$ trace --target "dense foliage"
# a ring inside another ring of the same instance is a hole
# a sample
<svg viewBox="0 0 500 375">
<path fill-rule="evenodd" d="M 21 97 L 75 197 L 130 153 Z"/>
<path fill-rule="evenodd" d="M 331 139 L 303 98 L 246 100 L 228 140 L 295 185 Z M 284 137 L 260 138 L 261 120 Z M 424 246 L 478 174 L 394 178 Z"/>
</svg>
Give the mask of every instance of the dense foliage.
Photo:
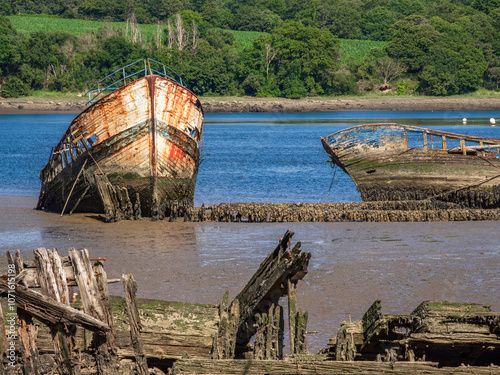
<svg viewBox="0 0 500 375">
<path fill-rule="evenodd" d="M 451 95 L 469 93 L 481 88 L 498 91 L 500 83 L 500 0 L 165 0 L 47 0 L 42 2 L 31 0 L 0 0 L 0 14 L 45 15 L 62 19 L 126 22 L 121 29 L 110 24 L 99 29 L 80 32 L 54 31 L 36 31 L 26 34 L 18 32 L 7 18 L 0 16 L 0 71 L 1 97 L 26 95 L 35 90 L 82 92 L 89 88 L 95 81 L 123 65 L 143 57 L 150 57 L 166 63 L 183 75 L 189 87 L 200 95 L 241 95 L 280 96 L 295 98 L 317 95 L 359 94 L 374 90 L 386 90 L 399 94 Z M 361 43 L 380 43 L 367 54 L 359 56 L 349 51 L 356 39 Z M 244 35 L 250 38 L 248 42 L 235 42 L 235 35 L 240 38 Z M 145 34 L 138 24 L 148 24 L 149 34 Z"/>
</svg>

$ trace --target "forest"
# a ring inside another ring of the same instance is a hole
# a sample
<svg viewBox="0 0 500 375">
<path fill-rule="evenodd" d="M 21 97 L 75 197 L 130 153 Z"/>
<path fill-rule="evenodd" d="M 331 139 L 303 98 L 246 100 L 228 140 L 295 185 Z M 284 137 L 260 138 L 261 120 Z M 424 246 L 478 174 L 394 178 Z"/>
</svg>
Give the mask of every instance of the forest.
<svg viewBox="0 0 500 375">
<path fill-rule="evenodd" d="M 500 82 L 500 0 L 153 0 L 44 0 L 0 0 L 0 96 L 5 98 L 30 95 L 35 92 L 83 93 L 100 79 L 120 67 L 144 57 L 149 57 L 168 65 L 182 76 L 188 88 L 201 96 L 264 96 L 298 98 L 310 96 L 357 95 L 382 92 L 397 95 L 420 95 L 443 96 L 472 93 L 481 90 L 499 91 Z M 28 22 L 38 22 L 41 14 L 50 20 L 105 21 L 104 27 L 74 33 L 68 27 L 27 33 L 18 31 L 11 20 L 21 17 Z M 360 58 L 348 53 L 340 47 L 346 41 L 354 44 L 371 41 L 375 46 Z M 242 32 L 252 36 L 250 43 L 237 42 L 235 36 Z M 145 24 L 149 26 L 150 33 L 143 33 Z M 113 22 L 122 22 L 122 27 L 116 26 Z"/>
</svg>

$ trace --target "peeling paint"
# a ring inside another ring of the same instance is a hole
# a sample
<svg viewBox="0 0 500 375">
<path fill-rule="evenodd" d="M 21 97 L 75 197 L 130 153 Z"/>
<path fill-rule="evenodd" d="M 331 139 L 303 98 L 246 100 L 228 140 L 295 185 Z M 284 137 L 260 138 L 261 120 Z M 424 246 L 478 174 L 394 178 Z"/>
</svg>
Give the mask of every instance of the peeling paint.
<svg viewBox="0 0 500 375">
<path fill-rule="evenodd" d="M 105 206 L 96 185 L 95 174 L 106 175 L 113 189 L 125 189 L 131 206 L 140 201 L 140 211 L 143 216 L 149 216 L 171 205 L 173 201 L 192 206 L 193 198 L 199 163 L 199 146 L 203 123 L 203 110 L 196 95 L 175 81 L 158 75 L 148 75 L 120 87 L 89 106 L 74 119 L 60 141 L 53 150 L 49 161 L 40 173 L 42 187 L 37 208 L 61 213 L 66 205 L 65 212 L 104 212 Z"/>
</svg>

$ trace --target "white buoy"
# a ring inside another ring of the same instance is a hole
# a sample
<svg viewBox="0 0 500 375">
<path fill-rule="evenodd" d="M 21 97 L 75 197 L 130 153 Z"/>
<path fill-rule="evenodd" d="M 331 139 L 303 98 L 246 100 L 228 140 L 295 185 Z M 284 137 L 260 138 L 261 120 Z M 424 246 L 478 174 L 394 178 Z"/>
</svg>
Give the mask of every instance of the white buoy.
<svg viewBox="0 0 500 375">
<path fill-rule="evenodd" d="M 463 124 L 466 124 L 467 122 L 467 118 L 463 118 L 462 120 Z"/>
<path fill-rule="evenodd" d="M 495 126 L 496 120 L 494 118 L 490 118 L 490 124 L 493 126 Z"/>
</svg>

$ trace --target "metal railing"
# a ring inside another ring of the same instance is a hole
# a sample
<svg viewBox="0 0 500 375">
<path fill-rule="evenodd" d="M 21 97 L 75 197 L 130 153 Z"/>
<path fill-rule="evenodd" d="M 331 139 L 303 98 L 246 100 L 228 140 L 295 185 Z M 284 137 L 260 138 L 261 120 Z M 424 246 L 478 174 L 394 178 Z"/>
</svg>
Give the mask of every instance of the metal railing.
<svg viewBox="0 0 500 375">
<path fill-rule="evenodd" d="M 173 81 L 183 86 L 185 86 L 181 76 L 164 64 L 149 58 L 144 58 L 127 65 L 111 73 L 96 83 L 85 95 L 88 95 L 89 99 L 86 105 L 89 105 L 95 102 L 108 93 L 117 89 L 136 79 L 153 74 L 168 78 Z M 143 63 L 143 68 L 139 70 L 136 69 Z"/>
</svg>

